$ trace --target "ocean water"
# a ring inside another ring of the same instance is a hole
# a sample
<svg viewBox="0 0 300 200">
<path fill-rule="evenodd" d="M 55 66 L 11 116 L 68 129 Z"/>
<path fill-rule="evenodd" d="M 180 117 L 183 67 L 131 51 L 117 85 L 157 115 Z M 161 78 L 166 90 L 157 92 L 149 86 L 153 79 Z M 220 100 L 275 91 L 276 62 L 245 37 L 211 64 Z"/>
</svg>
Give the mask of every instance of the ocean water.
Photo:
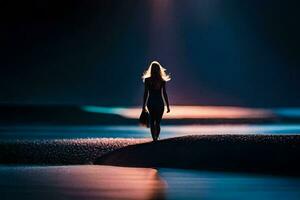
<svg viewBox="0 0 300 200">
<path fill-rule="evenodd" d="M 137 126 L 0 126 L 0 139 L 64 139 L 87 138 L 150 138 L 150 130 L 146 128 Z M 160 139 L 190 135 L 207 135 L 240 134 L 252 134 L 285 135 L 289 134 L 290 135 L 300 134 L 300 124 L 262 124 L 258 125 L 166 125 L 161 127 Z"/>
</svg>

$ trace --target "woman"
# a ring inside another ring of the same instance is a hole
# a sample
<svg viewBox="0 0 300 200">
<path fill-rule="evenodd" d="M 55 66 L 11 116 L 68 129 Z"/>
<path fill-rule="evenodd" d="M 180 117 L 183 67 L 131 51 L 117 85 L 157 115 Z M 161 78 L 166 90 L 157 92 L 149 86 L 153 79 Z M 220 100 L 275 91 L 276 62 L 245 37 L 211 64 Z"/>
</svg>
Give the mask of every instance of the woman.
<svg viewBox="0 0 300 200">
<path fill-rule="evenodd" d="M 167 93 L 166 92 L 166 82 L 170 80 L 170 76 L 166 74 L 166 70 L 161 66 L 159 62 L 153 61 L 148 68 L 144 73 L 142 77 L 145 85 L 143 101 L 143 111 L 146 111 L 146 104 L 150 115 L 150 125 L 151 133 L 153 141 L 157 141 L 160 133 L 160 124 L 164 110 L 164 103 L 167 107 L 167 113 L 171 112 L 170 111 Z"/>
</svg>

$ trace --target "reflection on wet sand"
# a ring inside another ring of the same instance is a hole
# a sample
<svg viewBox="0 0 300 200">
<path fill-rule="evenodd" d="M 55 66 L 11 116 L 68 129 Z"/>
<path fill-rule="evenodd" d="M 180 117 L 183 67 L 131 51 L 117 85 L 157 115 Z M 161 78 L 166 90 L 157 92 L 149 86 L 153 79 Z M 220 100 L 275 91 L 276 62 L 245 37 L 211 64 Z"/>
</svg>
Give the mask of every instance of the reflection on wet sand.
<svg viewBox="0 0 300 200">
<path fill-rule="evenodd" d="M 250 200 L 257 199 L 261 200 L 280 199 L 299 200 L 300 194 L 300 182 L 299 178 L 253 174 L 188 170 L 165 168 L 159 168 L 157 173 L 156 169 L 146 168 L 133 168 L 102 166 L 85 165 L 77 166 L 47 166 L 43 167 L 29 166 L 8 166 L 0 165 L 0 195 L 1 200 L 37 199 L 41 200 L 56 199 L 54 200 L 69 199 L 75 200 L 80 199 L 86 200 L 95 199 L 106 200 L 117 199 L 140 199 L 144 200 L 153 199 L 176 199 L 180 200 L 217 199 Z"/>
<path fill-rule="evenodd" d="M 159 178 L 156 169 L 146 168 L 130 168 L 120 167 L 83 165 L 81 166 L 63 166 L 41 167 L 0 167 L 0 186 L 1 196 L 5 199 L 52 199 L 139 199 L 143 200 L 154 199 L 164 199 L 165 182 Z"/>
</svg>

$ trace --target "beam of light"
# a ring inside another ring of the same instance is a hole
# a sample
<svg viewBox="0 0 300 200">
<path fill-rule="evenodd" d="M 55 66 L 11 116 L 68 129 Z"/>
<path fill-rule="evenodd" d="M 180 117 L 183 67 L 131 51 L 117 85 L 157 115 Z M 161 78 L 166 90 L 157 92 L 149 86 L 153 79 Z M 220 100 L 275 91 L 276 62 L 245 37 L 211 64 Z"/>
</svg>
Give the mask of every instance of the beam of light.
<svg viewBox="0 0 300 200">
<path fill-rule="evenodd" d="M 179 62 L 178 59 L 180 52 L 178 51 L 182 48 L 178 44 L 178 32 L 176 29 L 177 24 L 175 21 L 174 10 L 173 6 L 174 2 L 170 0 L 148 0 L 148 2 L 150 9 L 149 36 L 148 42 L 148 46 L 149 52 L 151 59 L 160 60 L 164 65 L 164 61 L 166 61 L 167 66 L 172 65 Z"/>
<path fill-rule="evenodd" d="M 258 109 L 238 107 L 212 106 L 171 106 L 171 113 L 164 113 L 164 118 L 169 119 L 244 119 L 242 118 L 252 119 L 270 118 L 275 117 L 271 110 L 263 109 Z M 83 106 L 82 108 L 84 111 L 91 112 L 109 114 L 116 114 L 128 118 L 136 119 L 140 116 L 141 108 L 137 107 L 127 108 L 115 107 L 105 108 L 107 107 L 87 106 Z"/>
<path fill-rule="evenodd" d="M 183 60 L 185 51 L 184 50 L 185 42 L 182 37 L 179 30 L 181 28 L 176 7 L 176 2 L 172 0 L 147 0 L 150 14 L 148 33 L 149 33 L 148 40 L 148 51 L 149 61 L 154 60 L 158 60 L 167 70 L 167 72 L 171 74 L 172 82 L 171 80 L 170 86 L 168 83 L 168 92 L 172 98 L 172 102 L 178 103 L 183 102 L 187 99 L 192 99 L 190 95 L 187 92 L 183 95 L 179 92 L 184 90 L 188 92 L 190 86 L 182 87 L 182 82 L 185 81 L 188 75 L 187 71 L 182 67 L 186 65 L 184 65 Z M 186 96 L 182 102 L 182 96 Z M 172 78 L 174 74 L 174 79 Z"/>
<path fill-rule="evenodd" d="M 153 22 L 160 22 L 164 23 L 165 17 L 169 15 L 170 10 L 169 9 L 172 0 L 150 0 L 149 3 L 150 8 L 151 6 L 152 14 L 152 18 Z"/>
</svg>

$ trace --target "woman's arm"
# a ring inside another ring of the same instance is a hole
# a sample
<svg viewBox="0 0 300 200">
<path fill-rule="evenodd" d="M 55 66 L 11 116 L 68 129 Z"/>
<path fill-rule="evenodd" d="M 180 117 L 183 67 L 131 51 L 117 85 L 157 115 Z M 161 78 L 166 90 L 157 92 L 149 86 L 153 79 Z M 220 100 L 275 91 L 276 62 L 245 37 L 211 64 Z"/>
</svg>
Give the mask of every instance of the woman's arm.
<svg viewBox="0 0 300 200">
<path fill-rule="evenodd" d="M 166 90 L 166 86 L 165 88 L 166 82 L 164 82 L 163 87 L 163 95 L 167 108 L 167 113 L 171 112 L 170 111 L 168 97 Z"/>
<path fill-rule="evenodd" d="M 149 93 L 148 88 L 148 84 L 146 80 L 145 79 L 144 88 L 143 102 L 143 106 L 142 109 L 145 110 L 146 110 L 146 103 L 148 96 L 148 91 Z"/>
</svg>

